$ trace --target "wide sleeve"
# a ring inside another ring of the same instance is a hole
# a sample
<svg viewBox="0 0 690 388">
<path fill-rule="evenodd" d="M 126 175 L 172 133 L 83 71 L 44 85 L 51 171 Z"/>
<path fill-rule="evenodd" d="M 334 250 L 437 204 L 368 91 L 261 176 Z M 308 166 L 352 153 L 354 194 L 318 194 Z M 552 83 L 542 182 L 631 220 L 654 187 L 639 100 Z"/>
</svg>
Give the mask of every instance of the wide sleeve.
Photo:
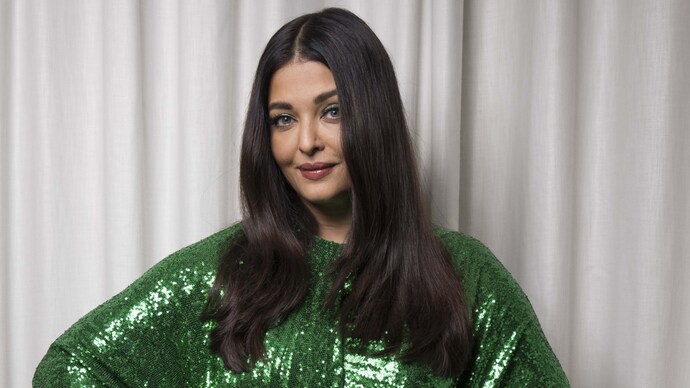
<svg viewBox="0 0 690 388">
<path fill-rule="evenodd" d="M 228 237 L 228 229 L 181 250 L 161 261 L 119 294 L 90 312 L 71 327 L 52 344 L 37 368 L 33 380 L 33 385 L 39 387 L 74 387 L 93 386 L 104 387 L 187 386 L 191 374 L 203 375 L 204 370 L 196 370 L 195 360 L 201 356 L 198 352 L 208 352 L 206 342 L 208 331 L 200 318 L 214 274 L 220 244 Z"/>
<path fill-rule="evenodd" d="M 542 330 L 536 315 L 528 299 L 518 284 L 506 269 L 482 243 L 468 236 L 455 234 L 449 238 L 462 276 L 467 298 L 472 310 L 473 336 L 473 357 L 465 372 L 460 378 L 458 386 L 465 387 L 568 387 L 569 383 L 561 366 Z"/>
</svg>

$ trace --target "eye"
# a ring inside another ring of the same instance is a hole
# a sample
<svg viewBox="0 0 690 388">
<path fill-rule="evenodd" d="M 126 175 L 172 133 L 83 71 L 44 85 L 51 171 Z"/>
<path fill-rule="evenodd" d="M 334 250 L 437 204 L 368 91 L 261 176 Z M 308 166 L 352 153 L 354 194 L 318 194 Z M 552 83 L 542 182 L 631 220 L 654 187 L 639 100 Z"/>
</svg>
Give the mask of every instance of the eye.
<svg viewBox="0 0 690 388">
<path fill-rule="evenodd" d="M 331 121 L 336 121 L 340 120 L 339 104 L 331 104 L 324 109 L 321 117 Z"/>
<path fill-rule="evenodd" d="M 277 127 L 287 127 L 293 124 L 294 122 L 294 118 L 289 115 L 285 114 L 280 114 L 271 118 L 271 125 Z"/>
</svg>

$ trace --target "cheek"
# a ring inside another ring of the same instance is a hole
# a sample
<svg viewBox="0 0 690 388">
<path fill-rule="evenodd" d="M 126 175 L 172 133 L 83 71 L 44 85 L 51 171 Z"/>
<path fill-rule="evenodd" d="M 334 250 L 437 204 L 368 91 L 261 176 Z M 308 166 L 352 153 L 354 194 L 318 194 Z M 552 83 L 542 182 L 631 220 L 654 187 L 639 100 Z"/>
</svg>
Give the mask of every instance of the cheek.
<svg viewBox="0 0 690 388">
<path fill-rule="evenodd" d="M 340 130 L 336 131 L 328 131 L 327 133 L 329 134 L 324 140 L 327 144 L 330 149 L 331 149 L 340 156 L 344 155 L 343 154 L 342 149 L 342 141 L 341 134 Z"/>
<path fill-rule="evenodd" d="M 276 137 L 275 135 L 271 137 L 271 150 L 273 157 L 277 163 L 281 166 L 285 164 L 290 163 L 290 153 L 285 139 L 281 139 L 281 137 Z"/>
</svg>

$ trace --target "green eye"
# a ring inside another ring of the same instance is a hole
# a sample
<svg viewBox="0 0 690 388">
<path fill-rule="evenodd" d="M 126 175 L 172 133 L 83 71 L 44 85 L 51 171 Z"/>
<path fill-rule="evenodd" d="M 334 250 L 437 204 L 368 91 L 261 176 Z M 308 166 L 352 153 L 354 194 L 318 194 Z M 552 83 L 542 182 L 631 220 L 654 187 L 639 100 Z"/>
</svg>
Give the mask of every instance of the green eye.
<svg viewBox="0 0 690 388">
<path fill-rule="evenodd" d="M 276 116 L 271 119 L 271 125 L 279 127 L 283 127 L 291 125 L 294 121 L 294 119 L 290 116 L 286 114 L 282 114 Z"/>
<path fill-rule="evenodd" d="M 322 116 L 328 119 L 335 120 L 340 118 L 339 105 L 337 104 L 331 104 L 324 109 Z"/>
</svg>

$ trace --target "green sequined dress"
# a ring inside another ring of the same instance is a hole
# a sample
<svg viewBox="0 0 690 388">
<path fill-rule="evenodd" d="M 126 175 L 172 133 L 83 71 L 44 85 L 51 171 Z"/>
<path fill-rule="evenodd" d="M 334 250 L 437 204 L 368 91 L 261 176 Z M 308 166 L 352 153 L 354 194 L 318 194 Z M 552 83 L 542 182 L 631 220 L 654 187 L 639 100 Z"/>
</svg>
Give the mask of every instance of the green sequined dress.
<svg viewBox="0 0 690 388">
<path fill-rule="evenodd" d="M 207 387 L 225 386 L 256 387 L 557 387 L 568 386 L 568 381 L 545 337 L 528 300 L 511 276 L 485 246 L 469 236 L 437 229 L 437 233 L 451 253 L 463 278 L 466 297 L 472 309 L 474 344 L 474 359 L 461 377 L 453 379 L 444 379 L 434 376 L 428 367 L 400 362 L 393 357 L 370 357 L 348 351 L 348 340 L 341 341 L 334 314 L 322 310 L 322 302 L 330 286 L 324 275 L 325 267 L 338 256 L 343 246 L 315 237 L 309 255 L 312 271 L 312 287 L 302 304 L 285 320 L 267 332 L 265 359 L 257 363 L 250 372 L 235 374 L 225 369 L 220 358 L 209 351 L 207 341 L 212 325 L 200 321 L 199 316 L 205 305 L 222 246 L 242 226 L 238 224 L 173 254 L 159 263 L 122 292 L 86 315 L 54 342 L 37 368 L 33 382 L 38 387 L 96 386 L 121 387 Z"/>
</svg>

